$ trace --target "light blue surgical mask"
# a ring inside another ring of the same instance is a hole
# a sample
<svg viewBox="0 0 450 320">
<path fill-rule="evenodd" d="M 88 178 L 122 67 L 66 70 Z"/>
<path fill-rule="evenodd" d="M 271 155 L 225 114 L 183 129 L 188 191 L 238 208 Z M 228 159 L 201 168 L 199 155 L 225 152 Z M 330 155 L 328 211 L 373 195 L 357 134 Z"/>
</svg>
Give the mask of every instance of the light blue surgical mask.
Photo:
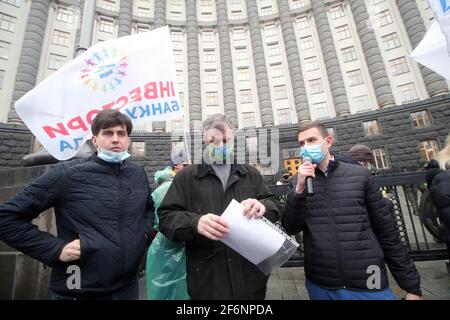
<svg viewBox="0 0 450 320">
<path fill-rule="evenodd" d="M 230 159 L 232 153 L 234 148 L 234 144 L 230 143 L 232 144 L 225 144 L 221 146 L 214 146 L 213 144 L 209 144 L 207 147 L 208 147 L 208 151 L 211 158 L 216 160 L 220 163 L 224 163 Z"/>
<path fill-rule="evenodd" d="M 311 158 L 312 163 L 315 164 L 320 164 L 324 159 L 326 155 L 326 153 L 322 151 L 321 147 L 322 145 L 325 141 L 320 144 L 310 145 L 308 146 L 306 145 L 300 149 L 300 157 L 302 158 L 307 157 Z"/>
<path fill-rule="evenodd" d="M 125 160 L 130 157 L 130 155 L 127 151 L 119 152 L 113 152 L 105 149 L 101 149 L 99 146 L 97 156 L 101 159 L 107 162 L 112 163 L 119 163 Z"/>
</svg>

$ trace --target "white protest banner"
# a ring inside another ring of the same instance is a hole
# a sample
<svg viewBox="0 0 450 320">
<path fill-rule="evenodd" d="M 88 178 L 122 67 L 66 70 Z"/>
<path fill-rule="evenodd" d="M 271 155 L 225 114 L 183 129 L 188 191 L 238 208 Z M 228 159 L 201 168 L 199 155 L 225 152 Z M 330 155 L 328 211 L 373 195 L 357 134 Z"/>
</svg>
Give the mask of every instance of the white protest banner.
<svg viewBox="0 0 450 320">
<path fill-rule="evenodd" d="M 447 45 L 447 52 L 450 57 L 450 0 L 429 0 L 430 7 L 431 7 L 438 22 L 442 32 L 445 37 Z"/>
<path fill-rule="evenodd" d="M 67 64 L 22 97 L 15 104 L 16 112 L 48 152 L 58 160 L 66 160 L 72 158 L 86 141 L 92 137 L 90 129 L 94 117 L 103 109 L 117 109 L 130 117 L 135 126 L 148 121 L 160 121 L 182 117 L 176 82 L 176 74 L 169 30 L 167 26 L 152 31 L 110 40 L 96 44 Z"/>
</svg>

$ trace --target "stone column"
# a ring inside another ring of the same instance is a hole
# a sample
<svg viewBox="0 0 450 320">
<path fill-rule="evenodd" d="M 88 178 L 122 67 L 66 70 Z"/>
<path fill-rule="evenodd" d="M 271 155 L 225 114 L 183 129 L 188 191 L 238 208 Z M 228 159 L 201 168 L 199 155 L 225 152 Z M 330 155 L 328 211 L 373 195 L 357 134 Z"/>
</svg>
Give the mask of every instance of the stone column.
<svg viewBox="0 0 450 320">
<path fill-rule="evenodd" d="M 256 73 L 257 95 L 258 97 L 261 116 L 261 122 L 263 127 L 268 126 L 273 126 L 274 122 L 269 83 L 264 55 L 264 51 L 261 32 L 261 28 L 258 16 L 257 4 L 257 0 L 246 0 L 247 7 L 248 21 L 252 46 L 253 57 Z"/>
<path fill-rule="evenodd" d="M 131 34 L 132 26 L 132 17 L 133 5 L 133 1 L 129 0 L 120 0 L 119 18 L 118 21 L 119 26 L 118 27 L 118 37 L 126 36 Z"/>
<path fill-rule="evenodd" d="M 281 25 L 284 42 L 285 44 L 287 60 L 290 73 L 291 84 L 293 89 L 294 101 L 299 124 L 300 123 L 311 119 L 308 100 L 305 87 L 301 65 L 301 61 L 298 49 L 295 31 L 290 13 L 288 0 L 278 0 L 278 5 Z"/>
<path fill-rule="evenodd" d="M 313 14 L 316 21 L 319 37 L 329 82 L 330 83 L 331 91 L 337 116 L 341 116 L 350 114 L 350 110 L 342 73 L 340 66 L 329 23 L 325 4 L 324 0 L 315 0 L 311 2 Z"/>
<path fill-rule="evenodd" d="M 196 128 L 195 121 L 202 121 L 201 96 L 200 66 L 197 19 L 196 13 L 196 0 L 186 0 L 186 23 L 187 39 L 188 67 L 189 99 L 190 121 L 190 129 Z"/>
<path fill-rule="evenodd" d="M 365 1 L 357 0 L 349 0 L 359 37 L 361 41 L 362 47 L 374 88 L 378 104 L 380 108 L 387 107 L 395 105 L 395 100 L 391 90 L 390 83 L 388 76 L 378 44 L 373 29 L 369 27 L 370 20 Z"/>
<path fill-rule="evenodd" d="M 233 65 L 231 56 L 230 37 L 230 30 L 228 21 L 226 0 L 216 0 L 218 30 L 220 51 L 220 56 L 224 103 L 224 112 L 231 121 L 237 126 L 238 121 L 235 89 L 233 71 Z"/>
<path fill-rule="evenodd" d="M 15 111 L 14 104 L 19 99 L 36 85 L 36 79 L 39 67 L 42 47 L 47 23 L 50 3 L 50 0 L 32 0 L 24 36 L 21 53 L 19 60 L 10 110 L 8 114 L 8 122 L 11 123 L 21 124 L 23 123 Z"/>
</svg>

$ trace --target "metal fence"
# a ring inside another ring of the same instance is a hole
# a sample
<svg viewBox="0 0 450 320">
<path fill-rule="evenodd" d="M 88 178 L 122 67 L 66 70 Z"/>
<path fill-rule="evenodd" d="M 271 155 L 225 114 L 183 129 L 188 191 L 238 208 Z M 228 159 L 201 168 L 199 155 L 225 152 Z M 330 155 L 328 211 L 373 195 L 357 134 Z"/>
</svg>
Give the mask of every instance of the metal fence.
<svg viewBox="0 0 450 320">
<path fill-rule="evenodd" d="M 444 227 L 439 217 L 438 212 L 433 204 L 426 187 L 425 178 L 425 172 L 408 173 L 394 174 L 375 176 L 375 183 L 385 195 L 391 199 L 394 206 L 394 217 L 397 230 L 400 238 L 414 261 L 424 261 L 448 259 L 446 247 L 443 241 Z M 300 233 L 295 236 L 300 242 L 298 253 L 293 256 L 283 267 L 299 267 L 304 265 L 303 248 L 301 241 L 302 237 Z M 271 190 L 276 194 L 281 203 L 285 203 L 286 197 L 289 190 L 289 185 L 282 185 L 280 186 L 270 186 Z"/>
</svg>

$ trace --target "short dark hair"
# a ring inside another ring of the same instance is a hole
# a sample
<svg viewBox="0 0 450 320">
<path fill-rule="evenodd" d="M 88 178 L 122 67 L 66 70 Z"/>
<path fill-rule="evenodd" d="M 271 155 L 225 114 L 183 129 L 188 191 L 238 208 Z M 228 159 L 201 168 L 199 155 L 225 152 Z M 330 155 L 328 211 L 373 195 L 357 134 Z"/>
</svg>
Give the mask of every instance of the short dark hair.
<svg viewBox="0 0 450 320">
<path fill-rule="evenodd" d="M 91 127 L 92 135 L 97 136 L 100 130 L 109 128 L 117 126 L 125 126 L 128 135 L 130 135 L 132 131 L 132 123 L 130 118 L 126 115 L 117 110 L 111 109 L 101 110 L 94 119 Z"/>
<path fill-rule="evenodd" d="M 211 115 L 204 120 L 203 125 L 203 130 L 205 133 L 208 129 L 212 128 L 216 128 L 220 130 L 223 130 L 223 124 L 225 124 L 231 129 L 235 128 L 234 127 L 233 123 L 224 114 L 217 113 Z"/>
<path fill-rule="evenodd" d="M 310 121 L 300 124 L 299 128 L 297 132 L 297 138 L 300 133 L 310 129 L 313 128 L 317 128 L 322 136 L 324 138 L 325 138 L 329 135 L 327 127 L 322 123 L 321 122 L 316 120 L 317 121 Z"/>
</svg>

